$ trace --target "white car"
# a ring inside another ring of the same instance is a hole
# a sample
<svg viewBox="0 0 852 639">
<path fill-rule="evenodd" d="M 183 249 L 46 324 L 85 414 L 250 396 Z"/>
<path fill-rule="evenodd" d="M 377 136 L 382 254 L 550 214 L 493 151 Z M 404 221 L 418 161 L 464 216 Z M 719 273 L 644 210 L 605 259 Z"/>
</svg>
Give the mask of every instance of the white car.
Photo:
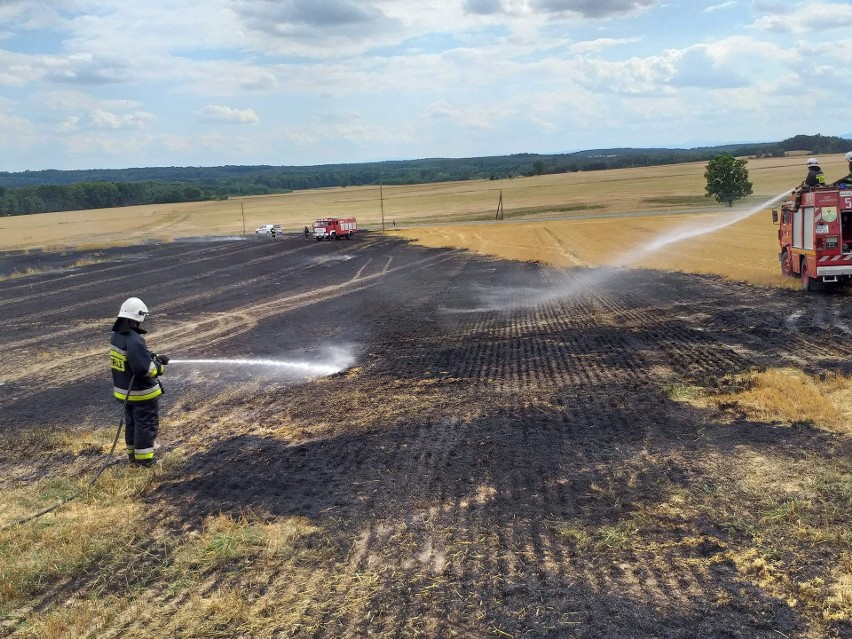
<svg viewBox="0 0 852 639">
<path fill-rule="evenodd" d="M 256 236 L 268 235 L 272 235 L 274 230 L 275 235 L 283 234 L 283 230 L 280 224 L 265 224 L 255 230 Z"/>
</svg>

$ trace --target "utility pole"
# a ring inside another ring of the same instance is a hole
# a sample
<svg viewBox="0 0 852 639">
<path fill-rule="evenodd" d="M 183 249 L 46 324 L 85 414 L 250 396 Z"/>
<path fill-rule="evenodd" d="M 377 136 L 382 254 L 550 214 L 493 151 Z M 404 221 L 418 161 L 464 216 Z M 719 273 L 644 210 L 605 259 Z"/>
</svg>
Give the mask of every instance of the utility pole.
<svg viewBox="0 0 852 639">
<path fill-rule="evenodd" d="M 385 224 L 384 213 L 383 198 L 382 181 L 380 178 L 380 198 L 381 214 L 382 232 L 385 233 Z"/>
<path fill-rule="evenodd" d="M 241 209 L 242 219 L 243 231 L 243 235 L 246 235 L 245 219 L 244 212 L 243 202 L 241 199 Z"/>
</svg>

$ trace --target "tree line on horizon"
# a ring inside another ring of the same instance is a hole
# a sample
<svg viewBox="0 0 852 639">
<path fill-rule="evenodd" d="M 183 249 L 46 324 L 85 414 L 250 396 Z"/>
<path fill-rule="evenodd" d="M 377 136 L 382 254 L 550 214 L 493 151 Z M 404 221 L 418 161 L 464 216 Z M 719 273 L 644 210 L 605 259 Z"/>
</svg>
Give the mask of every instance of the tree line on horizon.
<svg viewBox="0 0 852 639">
<path fill-rule="evenodd" d="M 61 170 L 26 171 L 17 173 L 0 172 L 0 215 L 5 216 L 48 212 L 223 199 L 242 196 L 270 194 L 318 188 L 372 185 L 405 185 L 483 179 L 493 180 L 537 175 L 673 164 L 710 160 L 722 153 L 738 156 L 763 157 L 782 157 L 791 151 L 804 150 L 814 154 L 846 152 L 852 147 L 852 141 L 840 137 L 816 135 L 799 135 L 780 142 L 714 146 L 686 149 L 666 148 L 646 149 L 624 148 L 588 150 L 569 154 L 520 154 L 474 158 L 446 158 L 307 166 L 156 167 L 123 169 Z"/>
</svg>

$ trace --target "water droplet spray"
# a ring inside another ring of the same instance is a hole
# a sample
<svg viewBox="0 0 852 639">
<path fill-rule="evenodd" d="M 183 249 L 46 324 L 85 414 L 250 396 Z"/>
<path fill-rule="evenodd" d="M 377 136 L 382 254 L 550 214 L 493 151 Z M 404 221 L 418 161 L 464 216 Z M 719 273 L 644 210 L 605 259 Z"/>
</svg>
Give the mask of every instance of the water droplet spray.
<svg viewBox="0 0 852 639">
<path fill-rule="evenodd" d="M 169 365 L 213 367 L 232 369 L 236 367 L 251 367 L 263 369 L 267 372 L 283 373 L 288 376 L 306 378 L 322 377 L 337 374 L 349 368 L 354 361 L 354 356 L 351 350 L 336 349 L 327 353 L 316 361 L 292 360 L 265 358 L 174 358 L 170 359 Z"/>
<path fill-rule="evenodd" d="M 618 274 L 618 268 L 604 267 L 588 271 L 584 269 L 573 272 L 559 285 L 542 289 L 533 289 L 526 287 L 478 287 L 479 304 L 472 308 L 457 308 L 441 307 L 441 312 L 451 314 L 509 311 L 534 308 L 553 301 L 581 294 L 601 285 Z M 720 219 L 698 221 L 693 219 L 671 230 L 664 232 L 653 238 L 645 244 L 634 248 L 623 254 L 617 262 L 617 266 L 629 266 L 637 263 L 650 254 L 664 247 L 677 242 L 714 232 L 746 219 L 760 211 L 768 208 L 791 192 L 788 189 L 757 205 L 747 208 L 733 208 Z"/>
</svg>

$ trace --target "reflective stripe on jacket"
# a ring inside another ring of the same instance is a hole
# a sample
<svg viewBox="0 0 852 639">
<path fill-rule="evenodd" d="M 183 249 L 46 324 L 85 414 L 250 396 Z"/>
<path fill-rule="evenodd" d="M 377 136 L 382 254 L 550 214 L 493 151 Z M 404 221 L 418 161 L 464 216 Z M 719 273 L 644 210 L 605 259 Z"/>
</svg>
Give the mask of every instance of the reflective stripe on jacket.
<svg viewBox="0 0 852 639">
<path fill-rule="evenodd" d="M 126 332 L 113 332 L 110 341 L 110 357 L 114 388 L 113 393 L 115 398 L 123 401 L 136 402 L 147 401 L 155 398 L 162 394 L 162 388 L 156 378 L 163 373 L 162 365 L 154 361 L 143 337 L 135 331 L 130 330 Z"/>
</svg>

